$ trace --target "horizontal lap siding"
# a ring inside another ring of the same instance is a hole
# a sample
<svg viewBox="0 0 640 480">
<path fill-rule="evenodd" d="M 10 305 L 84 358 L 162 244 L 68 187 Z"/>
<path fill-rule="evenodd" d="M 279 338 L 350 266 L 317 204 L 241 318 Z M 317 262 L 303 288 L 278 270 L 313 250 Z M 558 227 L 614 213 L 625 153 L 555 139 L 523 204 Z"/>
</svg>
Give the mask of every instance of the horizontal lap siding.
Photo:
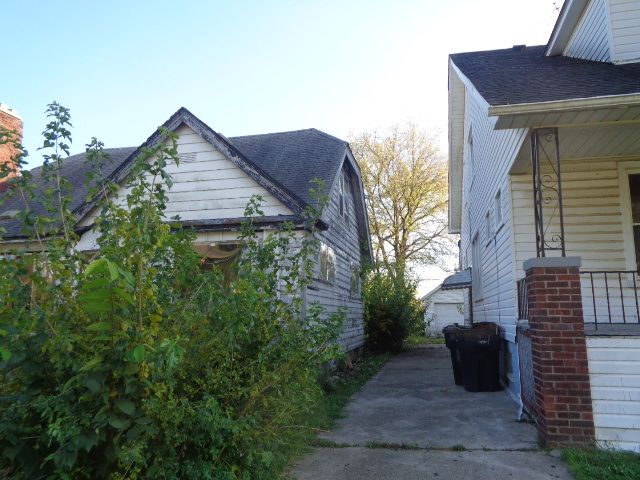
<svg viewBox="0 0 640 480">
<path fill-rule="evenodd" d="M 623 237 L 623 227 L 620 200 L 618 162 L 614 160 L 563 160 L 561 166 L 565 232 L 565 243 L 568 256 L 581 256 L 583 270 L 625 269 L 625 251 Z M 512 200 L 514 208 L 514 231 L 516 258 L 517 278 L 522 278 L 524 274 L 522 267 L 524 261 L 536 256 L 533 198 L 531 173 L 511 176 Z M 556 221 L 548 231 L 559 228 Z"/>
<path fill-rule="evenodd" d="M 640 452 L 640 337 L 587 337 L 587 346 L 592 394 L 596 440 L 613 447 Z"/>
<path fill-rule="evenodd" d="M 233 218 L 242 217 L 246 206 L 252 196 L 259 195 L 263 196 L 262 209 L 267 216 L 288 215 L 293 213 L 249 176 L 199 135 L 186 126 L 178 130 L 178 144 L 179 164 L 170 163 L 166 170 L 172 175 L 173 185 L 168 192 L 167 217 L 179 215 L 182 220 Z M 329 231 L 319 234 L 324 241 L 334 247 L 338 260 L 335 285 L 329 285 L 316 280 L 307 292 L 307 302 L 318 302 L 329 312 L 335 312 L 340 306 L 348 309 L 348 318 L 340 338 L 341 345 L 348 351 L 364 345 L 363 308 L 361 298 L 352 298 L 350 294 L 350 262 L 354 261 L 360 267 L 360 245 L 357 228 L 355 207 L 351 190 L 347 201 L 350 223 L 346 224 L 338 215 L 337 190 L 333 190 L 328 208 Z M 231 241 L 237 238 L 239 232 L 210 232 L 199 234 L 197 242 Z M 92 250 L 96 248 L 96 235 L 93 230 L 84 234 L 78 246 L 79 250 Z M 82 225 L 91 225 L 100 211 L 95 209 L 83 219 Z M 124 204 L 129 188 L 124 187 L 119 190 L 119 203 Z"/>
<path fill-rule="evenodd" d="M 351 351 L 364 345 L 364 336 L 363 303 L 360 295 L 352 296 L 350 291 L 351 279 L 350 265 L 353 261 L 361 270 L 361 254 L 356 212 L 352 188 L 347 189 L 346 202 L 346 207 L 348 214 L 348 223 L 339 214 L 339 194 L 337 184 L 332 190 L 326 212 L 325 217 L 329 224 L 329 229 L 318 234 L 321 241 L 331 246 L 335 250 L 337 265 L 335 283 L 331 284 L 318 280 L 319 266 L 316 257 L 315 277 L 306 294 L 307 305 L 318 302 L 331 314 L 341 308 L 347 309 L 347 320 L 339 341 L 345 351 Z"/>
<path fill-rule="evenodd" d="M 588 4 L 565 49 L 564 55 L 571 57 L 597 61 L 609 61 L 611 57 L 609 41 L 609 31 L 607 18 L 606 5 L 607 0 L 592 0 Z"/>
<path fill-rule="evenodd" d="M 173 185 L 168 191 L 167 216 L 172 217 L 178 214 L 182 220 L 193 220 L 242 217 L 245 208 L 252 196 L 259 195 L 263 197 L 262 207 L 266 215 L 291 215 L 291 211 L 265 189 L 199 135 L 188 127 L 184 126 L 178 129 L 178 153 L 180 160 L 179 165 L 171 161 L 165 170 L 172 175 Z M 98 212 L 97 208 L 83 219 L 82 225 L 90 225 Z M 119 200 L 121 204 L 125 203 L 129 189 L 124 187 L 119 190 Z"/>
<path fill-rule="evenodd" d="M 640 0 L 610 0 L 610 9 L 614 56 L 614 60 L 622 62 L 634 61 L 640 59 L 640 29 L 638 26 L 640 23 Z"/>
<path fill-rule="evenodd" d="M 509 188 L 508 172 L 516 156 L 527 130 L 494 130 L 496 118 L 488 116 L 487 106 L 475 93 L 468 90 L 465 102 L 465 135 L 463 213 L 461 236 L 463 268 L 472 264 L 471 241 L 477 231 L 481 245 L 481 265 L 473 265 L 474 269 L 481 268 L 483 296 L 480 300 L 474 301 L 473 314 L 474 322 L 487 321 L 499 323 L 505 330 L 505 336 L 511 343 L 510 350 L 514 350 L 516 311 L 515 283 L 512 238 L 512 215 Z M 476 172 L 472 183 L 469 166 L 470 159 L 467 135 L 471 126 L 473 134 L 473 144 Z M 519 378 L 517 357 L 512 354 L 513 380 L 510 388 L 515 396 L 519 394 Z M 502 225 L 495 226 L 495 196 L 500 188 L 502 203 Z M 486 212 L 490 212 L 493 233 L 488 238 L 484 226 Z M 469 306 L 465 300 L 465 310 Z"/>
</svg>

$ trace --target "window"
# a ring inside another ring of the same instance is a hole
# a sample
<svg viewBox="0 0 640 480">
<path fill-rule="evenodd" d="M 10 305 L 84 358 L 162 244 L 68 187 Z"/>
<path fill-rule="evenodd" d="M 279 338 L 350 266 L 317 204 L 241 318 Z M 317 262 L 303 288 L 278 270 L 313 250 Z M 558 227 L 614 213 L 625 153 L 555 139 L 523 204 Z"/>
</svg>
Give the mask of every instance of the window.
<svg viewBox="0 0 640 480">
<path fill-rule="evenodd" d="M 491 239 L 492 235 L 491 225 L 490 214 L 488 211 L 485 216 L 485 230 L 487 241 L 487 242 Z"/>
<path fill-rule="evenodd" d="M 360 274 L 359 268 L 355 262 L 351 262 L 350 267 L 351 278 L 350 281 L 350 295 L 356 297 L 360 296 L 361 283 Z"/>
<path fill-rule="evenodd" d="M 478 300 L 482 298 L 482 286 L 481 263 L 481 256 L 479 236 L 477 232 L 472 242 L 472 284 L 473 296 L 474 300 Z"/>
<path fill-rule="evenodd" d="M 475 163 L 473 143 L 473 137 L 472 126 L 469 129 L 467 141 L 468 143 L 468 153 L 469 167 L 470 177 L 473 181 L 475 170 Z"/>
<path fill-rule="evenodd" d="M 635 251 L 635 256 L 636 268 L 640 273 L 640 174 L 629 174 L 629 188 L 631 208 L 631 219 Z"/>
<path fill-rule="evenodd" d="M 332 284 L 335 282 L 336 269 L 337 265 L 334 249 L 323 243 L 320 245 L 319 260 L 319 279 Z"/>
<path fill-rule="evenodd" d="M 501 190 L 498 190 L 498 191 L 495 197 L 495 215 L 496 231 L 502 224 L 503 219 L 502 216 L 502 209 L 501 194 Z"/>
<path fill-rule="evenodd" d="M 342 171 L 342 172 L 339 178 L 339 186 L 338 184 L 339 192 L 339 213 L 342 218 L 348 223 L 349 219 L 348 214 L 348 204 L 347 202 L 349 189 L 348 186 L 349 185 L 348 176 L 346 171 Z"/>
<path fill-rule="evenodd" d="M 215 267 L 221 270 L 223 274 L 226 283 L 229 283 L 235 275 L 236 271 L 235 266 L 237 261 L 240 256 L 243 246 L 239 243 L 218 243 L 220 244 L 200 245 L 196 245 L 196 251 L 202 254 L 201 267 L 204 270 L 211 270 Z"/>
</svg>

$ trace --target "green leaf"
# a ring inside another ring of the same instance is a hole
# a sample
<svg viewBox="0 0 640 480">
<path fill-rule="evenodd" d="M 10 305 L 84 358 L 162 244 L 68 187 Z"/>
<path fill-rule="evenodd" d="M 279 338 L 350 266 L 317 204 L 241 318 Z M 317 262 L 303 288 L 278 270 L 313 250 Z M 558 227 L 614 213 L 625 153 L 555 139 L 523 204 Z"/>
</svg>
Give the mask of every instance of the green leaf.
<svg viewBox="0 0 640 480">
<path fill-rule="evenodd" d="M 124 430 L 130 426 L 132 422 L 128 419 L 123 418 L 113 414 L 112 413 L 109 417 L 108 422 L 112 427 L 118 430 Z"/>
<path fill-rule="evenodd" d="M 119 277 L 118 273 L 118 269 L 116 265 L 114 263 L 107 260 L 107 265 L 111 280 L 114 281 Z"/>
<path fill-rule="evenodd" d="M 149 417 L 143 416 L 142 417 L 136 418 L 135 421 L 137 424 L 146 425 L 151 424 L 152 422 L 152 421 Z"/>
<path fill-rule="evenodd" d="M 144 345 L 138 345 L 133 349 L 132 353 L 132 357 L 135 362 L 138 363 L 142 362 L 145 358 L 145 349 Z"/>
<path fill-rule="evenodd" d="M 120 398 L 116 399 L 115 404 L 122 412 L 130 416 L 131 416 L 135 413 L 136 407 L 135 409 L 135 405 L 130 399 L 124 398 Z"/>
<path fill-rule="evenodd" d="M 80 371 L 85 371 L 90 370 L 97 366 L 101 364 L 103 360 L 101 356 L 97 356 L 87 362 L 81 367 Z"/>
<path fill-rule="evenodd" d="M 88 389 L 94 394 L 99 392 L 102 387 L 102 386 L 101 382 L 97 380 L 98 379 L 91 377 L 89 377 L 85 379 L 85 384 Z"/>
<path fill-rule="evenodd" d="M 109 330 L 112 326 L 110 322 L 97 322 L 86 327 L 87 330 L 92 331 L 100 331 Z"/>
<path fill-rule="evenodd" d="M 1 357 L 3 361 L 8 361 L 11 357 L 11 352 L 3 347 L 0 347 L 0 357 Z"/>
</svg>

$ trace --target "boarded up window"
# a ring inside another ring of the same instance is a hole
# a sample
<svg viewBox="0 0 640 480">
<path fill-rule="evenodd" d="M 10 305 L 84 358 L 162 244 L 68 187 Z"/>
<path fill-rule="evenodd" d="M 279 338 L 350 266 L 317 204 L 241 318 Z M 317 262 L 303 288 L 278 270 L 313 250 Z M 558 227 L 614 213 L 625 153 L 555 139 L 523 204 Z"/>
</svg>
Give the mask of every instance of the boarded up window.
<svg viewBox="0 0 640 480">
<path fill-rule="evenodd" d="M 355 262 L 351 262 L 350 269 L 351 276 L 350 285 L 350 292 L 351 296 L 358 297 L 360 296 L 360 291 L 361 287 L 360 270 Z"/>
<path fill-rule="evenodd" d="M 332 284 L 335 282 L 335 278 L 337 265 L 335 252 L 331 247 L 323 243 L 320 245 L 319 260 L 319 279 Z"/>
</svg>

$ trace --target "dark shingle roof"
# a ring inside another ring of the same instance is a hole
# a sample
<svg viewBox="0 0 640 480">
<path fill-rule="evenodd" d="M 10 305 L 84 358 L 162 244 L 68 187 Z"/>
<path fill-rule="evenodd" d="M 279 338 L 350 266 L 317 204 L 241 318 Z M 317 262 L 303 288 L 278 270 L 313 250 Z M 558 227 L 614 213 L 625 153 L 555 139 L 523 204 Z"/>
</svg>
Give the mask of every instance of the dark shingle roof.
<svg viewBox="0 0 640 480">
<path fill-rule="evenodd" d="M 348 144 L 346 142 L 316 129 L 309 129 L 287 132 L 235 137 L 228 139 L 237 149 L 294 195 L 308 204 L 314 203 L 309 194 L 310 181 L 317 177 L 324 181 L 327 192 L 331 187 L 337 171 L 345 157 Z"/>
<path fill-rule="evenodd" d="M 69 156 L 64 162 L 62 168 L 62 175 L 67 178 L 73 187 L 71 194 L 71 210 L 77 208 L 85 199 L 89 188 L 86 184 L 86 177 L 90 167 L 85 162 L 85 153 Z M 111 159 L 104 168 L 105 177 L 110 175 L 113 170 L 135 151 L 135 146 L 125 148 L 117 148 L 105 149 Z M 47 183 L 43 175 L 42 167 L 37 167 L 31 170 L 33 183 L 36 188 L 36 197 L 42 194 L 47 187 Z M 15 210 L 24 211 L 24 201 L 17 196 L 13 196 L 0 204 L 0 218 L 4 212 Z M 21 236 L 21 226 L 19 220 L 13 219 L 11 220 L 0 220 L 0 226 L 6 230 L 5 237 Z M 30 203 L 30 210 L 37 215 L 43 215 L 47 213 L 45 207 L 40 203 L 35 201 Z"/>
<path fill-rule="evenodd" d="M 447 277 L 442 283 L 441 286 L 441 290 L 449 290 L 467 288 L 471 286 L 472 277 L 471 272 L 471 267 L 457 272 Z"/>
<path fill-rule="evenodd" d="M 547 46 L 536 46 L 523 49 L 508 49 L 476 52 L 460 53 L 451 55 L 452 61 L 473 84 L 485 100 L 492 106 L 526 103 L 530 103 L 640 93 L 640 63 L 620 65 L 582 60 L 561 56 L 546 57 L 544 53 Z"/>
<path fill-rule="evenodd" d="M 308 191 L 312 186 L 309 182 L 315 178 L 321 178 L 325 183 L 327 194 L 346 154 L 348 143 L 315 129 L 228 138 L 231 144 L 260 169 L 270 176 L 295 197 L 309 204 L 314 203 Z M 84 183 L 88 169 L 84 153 L 69 157 L 63 164 L 63 174 L 73 186 L 71 209 L 76 209 L 84 203 L 88 190 Z M 112 161 L 105 170 L 105 174 L 109 175 L 127 159 L 136 149 L 136 147 L 107 149 Z M 0 226 L 6 229 L 5 238 L 20 236 L 21 230 L 18 220 L 0 220 Z M 15 197 L 0 205 L 0 216 L 5 212 L 12 210 L 23 210 L 23 203 Z M 45 185 L 41 166 L 31 170 L 34 180 L 40 191 L 44 191 Z M 39 202 L 30 206 L 35 213 L 41 215 L 46 213 L 45 209 Z"/>
</svg>

